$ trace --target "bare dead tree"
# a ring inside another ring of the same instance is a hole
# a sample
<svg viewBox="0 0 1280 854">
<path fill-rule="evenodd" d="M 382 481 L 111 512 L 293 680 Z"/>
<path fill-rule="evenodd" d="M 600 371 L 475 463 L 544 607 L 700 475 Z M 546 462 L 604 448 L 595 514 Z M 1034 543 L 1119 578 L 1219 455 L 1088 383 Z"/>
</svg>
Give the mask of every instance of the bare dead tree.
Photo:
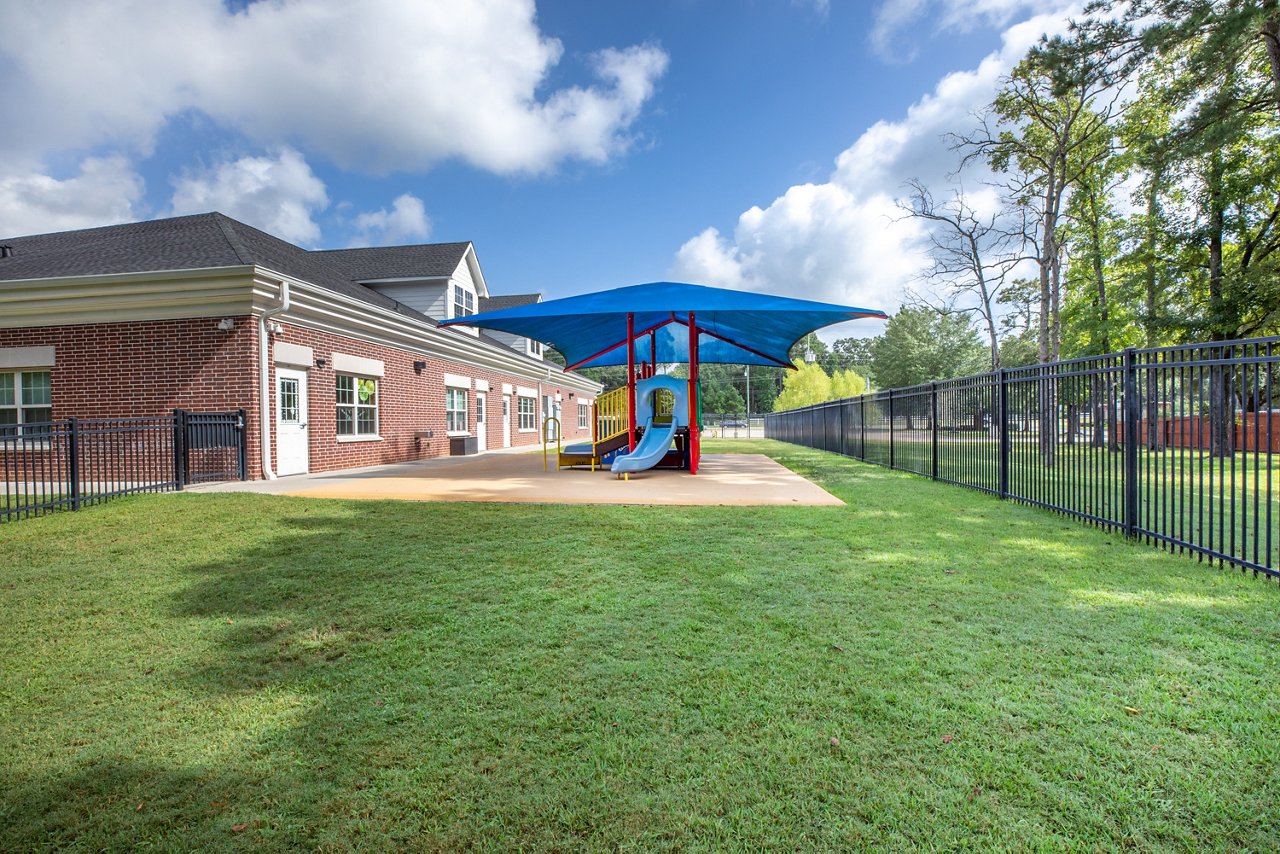
<svg viewBox="0 0 1280 854">
<path fill-rule="evenodd" d="M 1010 211 L 1000 210 L 983 215 L 973 207 L 962 188 L 955 189 L 949 198 L 939 202 L 921 181 L 913 179 L 907 182 L 908 198 L 897 203 L 907 216 L 930 223 L 928 251 L 933 264 L 920 278 L 944 289 L 941 300 L 912 295 L 913 300 L 942 313 L 965 312 L 981 317 L 989 340 L 992 371 L 1000 368 L 997 317 L 994 310 L 1000 290 L 1016 265 L 1027 257 L 1022 250 L 1025 228 L 1009 228 Z"/>
<path fill-rule="evenodd" d="M 979 126 L 968 134 L 954 137 L 956 147 L 964 152 L 963 166 L 981 160 L 1006 177 L 1005 188 L 1008 197 L 1030 211 L 1026 239 L 1036 241 L 1040 285 L 1038 355 L 1042 365 L 1059 360 L 1061 353 L 1061 270 L 1060 221 L 1069 191 L 1099 162 L 1112 154 L 1109 123 L 1121 112 L 1120 92 L 1102 64 L 1087 62 L 1065 74 L 1062 68 L 1052 68 L 1034 53 L 1022 61 L 1003 84 L 989 112 L 979 117 Z M 1045 465 L 1054 465 L 1058 430 L 1057 384 L 1047 375 L 1040 388 L 1040 449 Z"/>
</svg>

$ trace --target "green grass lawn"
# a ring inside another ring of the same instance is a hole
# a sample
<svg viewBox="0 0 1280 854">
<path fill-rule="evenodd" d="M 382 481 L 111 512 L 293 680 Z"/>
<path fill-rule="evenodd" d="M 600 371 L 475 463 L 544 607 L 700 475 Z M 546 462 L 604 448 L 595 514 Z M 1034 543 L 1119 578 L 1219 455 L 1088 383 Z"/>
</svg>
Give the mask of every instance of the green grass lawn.
<svg viewBox="0 0 1280 854">
<path fill-rule="evenodd" d="M 581 849 L 1115 848 L 1276 850 L 1280 833 L 1280 592 L 1274 584 L 1157 551 L 1063 518 L 844 458 L 766 441 L 726 440 L 705 450 L 765 451 L 836 492 L 849 506 L 813 508 L 643 508 L 330 501 L 247 495 L 150 495 L 0 527 L 0 849 L 62 848 Z"/>
</svg>

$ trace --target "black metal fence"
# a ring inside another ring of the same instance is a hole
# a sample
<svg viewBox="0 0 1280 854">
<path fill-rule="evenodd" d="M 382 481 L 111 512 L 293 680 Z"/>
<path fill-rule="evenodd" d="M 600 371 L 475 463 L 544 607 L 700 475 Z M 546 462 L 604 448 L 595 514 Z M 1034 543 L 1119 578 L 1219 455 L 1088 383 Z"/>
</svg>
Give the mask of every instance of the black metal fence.
<svg viewBox="0 0 1280 854">
<path fill-rule="evenodd" d="M 179 490 L 189 483 L 247 478 L 245 412 L 199 413 L 175 410 L 170 416 L 106 419 L 73 419 L 5 426 L 0 434 L 0 523 L 61 510 L 78 510 L 122 495 Z"/>
<path fill-rule="evenodd" d="M 1140 350 L 1017 368 L 838 400 L 766 416 L 766 436 L 927 476 L 1073 516 L 1162 546 L 1280 578 L 1280 409 L 1276 409 L 1280 337 Z"/>
</svg>

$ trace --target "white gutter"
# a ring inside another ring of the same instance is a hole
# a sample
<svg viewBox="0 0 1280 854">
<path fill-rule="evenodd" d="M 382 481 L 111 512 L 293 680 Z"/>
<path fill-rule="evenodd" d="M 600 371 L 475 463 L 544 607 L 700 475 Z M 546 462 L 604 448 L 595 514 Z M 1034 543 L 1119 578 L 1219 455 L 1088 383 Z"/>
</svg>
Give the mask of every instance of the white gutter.
<svg viewBox="0 0 1280 854">
<path fill-rule="evenodd" d="M 280 305 L 264 310 L 259 317 L 259 381 L 260 395 L 259 408 L 261 432 L 261 456 L 263 473 L 267 480 L 276 480 L 277 476 L 272 467 L 271 430 L 272 423 L 270 401 L 269 329 L 268 318 L 288 311 L 290 307 L 290 290 L 288 281 L 280 281 Z"/>
</svg>

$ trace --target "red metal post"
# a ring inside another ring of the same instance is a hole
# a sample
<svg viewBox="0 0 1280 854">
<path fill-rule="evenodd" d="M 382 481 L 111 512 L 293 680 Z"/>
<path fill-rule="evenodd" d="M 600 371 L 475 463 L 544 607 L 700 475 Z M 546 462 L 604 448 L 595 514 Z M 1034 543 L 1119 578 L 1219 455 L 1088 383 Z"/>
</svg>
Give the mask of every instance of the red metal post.
<svg viewBox="0 0 1280 854">
<path fill-rule="evenodd" d="M 633 345 L 634 337 L 634 313 L 627 312 L 627 367 L 629 451 L 634 452 L 636 445 L 636 386 L 634 349 Z"/>
<path fill-rule="evenodd" d="M 700 438 L 697 411 L 697 393 L 699 373 L 698 332 L 695 315 L 692 311 L 688 314 L 689 340 L 689 377 L 688 384 L 689 434 L 690 473 L 696 475 L 700 456 Z"/>
</svg>

